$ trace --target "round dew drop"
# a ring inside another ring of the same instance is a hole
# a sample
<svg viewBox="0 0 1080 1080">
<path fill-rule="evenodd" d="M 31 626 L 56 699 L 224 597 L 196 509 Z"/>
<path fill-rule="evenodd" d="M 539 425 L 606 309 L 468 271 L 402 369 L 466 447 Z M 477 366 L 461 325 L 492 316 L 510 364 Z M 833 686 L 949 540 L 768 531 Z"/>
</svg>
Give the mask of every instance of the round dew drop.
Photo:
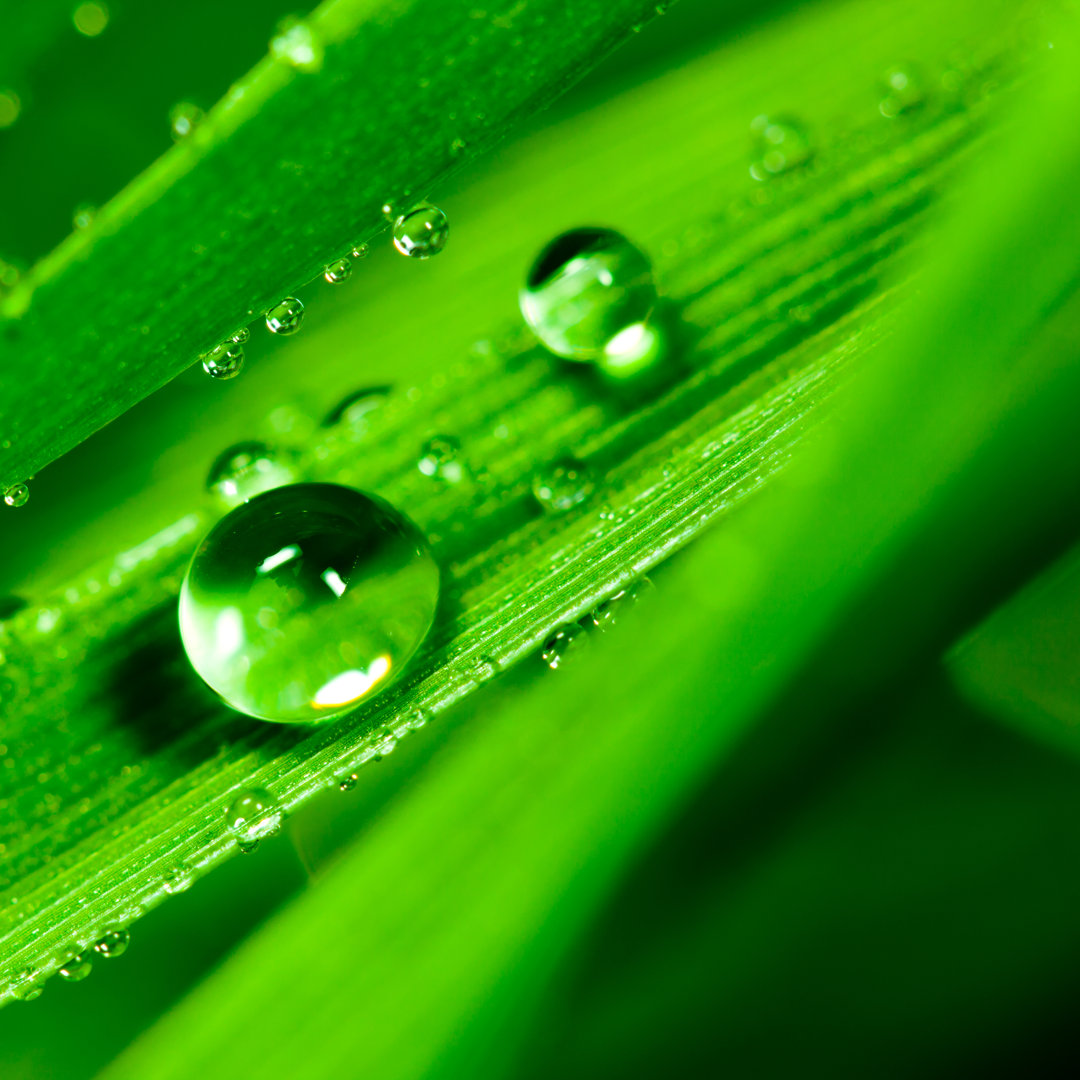
<svg viewBox="0 0 1080 1080">
<path fill-rule="evenodd" d="M 24 483 L 19 483 L 9 487 L 4 491 L 3 498 L 5 504 L 10 507 L 17 508 L 24 506 L 28 502 L 30 494 L 28 486 Z"/>
<path fill-rule="evenodd" d="M 788 172 L 808 162 L 813 154 L 813 148 L 809 138 L 802 126 L 793 120 L 759 115 L 751 124 L 751 131 L 756 143 L 756 159 L 750 167 L 751 177 L 760 181 Z"/>
<path fill-rule="evenodd" d="M 294 297 L 286 297 L 266 313 L 266 327 L 273 333 L 286 336 L 296 333 L 299 329 L 302 323 L 304 315 L 304 307 L 301 301 Z"/>
<path fill-rule="evenodd" d="M 125 953 L 130 943 L 130 935 L 128 931 L 114 929 L 106 932 L 94 945 L 94 952 L 107 959 L 117 958 Z"/>
<path fill-rule="evenodd" d="M 461 447 L 457 439 L 446 435 L 435 435 L 423 444 L 418 464 L 419 471 L 426 476 L 448 483 L 458 483 L 465 478 L 466 468 L 461 459 Z"/>
<path fill-rule="evenodd" d="M 918 70 L 909 64 L 892 68 L 886 73 L 884 79 L 884 95 L 879 103 L 879 110 L 884 117 L 891 119 L 923 105 L 926 99 L 926 92 L 923 78 Z"/>
<path fill-rule="evenodd" d="M 646 323 L 656 306 L 657 292 L 650 262 L 646 255 L 622 234 L 608 228 L 577 228 L 555 238 L 540 252 L 518 297 L 523 317 L 546 348 L 566 360 L 593 361 L 601 359 L 612 342 Z"/>
<path fill-rule="evenodd" d="M 292 483 L 297 479 L 293 454 L 271 448 L 265 442 L 249 441 L 230 446 L 213 462 L 206 483 L 207 490 L 221 507 L 230 509 L 263 492 Z"/>
<path fill-rule="evenodd" d="M 351 274 L 352 270 L 351 264 L 348 258 L 341 258 L 326 266 L 324 273 L 324 277 L 327 282 L 333 284 L 341 283 L 347 280 Z"/>
<path fill-rule="evenodd" d="M 242 852 L 253 851 L 261 839 L 275 835 L 280 829 L 283 815 L 274 797 L 263 787 L 242 790 L 229 806 L 226 812 L 226 826 L 236 838 Z"/>
<path fill-rule="evenodd" d="M 169 116 L 170 129 L 174 141 L 179 141 L 192 133 L 195 129 L 205 118 L 205 114 L 199 106 L 189 102 L 179 102 L 170 109 Z"/>
<path fill-rule="evenodd" d="M 409 519 L 381 499 L 338 485 L 304 483 L 267 491 L 236 508 L 213 528 L 196 551 L 182 585 L 179 608 L 180 631 L 185 649 L 196 672 L 231 707 L 250 716 L 277 722 L 318 722 L 340 715 L 388 685 L 418 649 L 433 623 L 439 594 L 439 571 L 424 537 Z"/>
<path fill-rule="evenodd" d="M 203 357 L 202 364 L 204 371 L 214 379 L 225 381 L 232 379 L 239 375 L 243 369 L 245 356 L 243 346 L 231 343 L 226 346 L 219 346 Z"/>
<path fill-rule="evenodd" d="M 400 253 L 411 258 L 426 259 L 441 252 L 445 247 L 449 234 L 449 223 L 445 214 L 441 209 L 429 204 L 424 204 L 397 218 L 393 227 L 393 244 Z"/>
<path fill-rule="evenodd" d="M 362 429 L 366 428 L 371 415 L 381 408 L 391 391 L 391 386 L 377 386 L 363 388 L 348 395 L 337 404 L 326 416 L 322 422 L 324 427 L 332 427 L 343 423 L 351 428 Z"/>
<path fill-rule="evenodd" d="M 590 640 L 585 629 L 577 624 L 567 624 L 551 634 L 544 644 L 541 655 L 543 661 L 551 670 L 556 670 L 577 657 L 589 646 Z"/>
<path fill-rule="evenodd" d="M 551 513 L 562 513 L 583 502 L 592 492 L 595 486 L 586 464 L 578 459 L 570 456 L 557 460 L 541 471 L 533 478 L 532 487 L 534 496 L 543 508 Z"/>
<path fill-rule="evenodd" d="M 88 956 L 78 955 L 68 960 L 58 971 L 60 978 L 69 982 L 81 982 L 90 975 L 92 970 L 92 961 Z"/>
</svg>

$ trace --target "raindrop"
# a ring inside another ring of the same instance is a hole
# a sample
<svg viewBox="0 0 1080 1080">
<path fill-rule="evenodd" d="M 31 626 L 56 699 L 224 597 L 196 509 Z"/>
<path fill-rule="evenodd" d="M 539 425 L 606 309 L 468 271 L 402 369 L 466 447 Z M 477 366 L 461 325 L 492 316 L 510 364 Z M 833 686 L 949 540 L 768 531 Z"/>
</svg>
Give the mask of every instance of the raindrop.
<svg viewBox="0 0 1080 1080">
<path fill-rule="evenodd" d="M 641 600 L 646 598 L 654 591 L 655 587 L 649 578 L 643 576 L 626 588 L 618 592 L 592 610 L 585 619 L 586 625 L 590 625 L 603 632 L 610 630 L 627 616 Z"/>
<path fill-rule="evenodd" d="M 350 254 L 352 258 L 359 259 L 366 258 L 369 253 L 369 247 L 367 243 L 361 243 L 356 245 L 351 249 Z"/>
<path fill-rule="evenodd" d="M 884 95 L 879 103 L 879 110 L 884 117 L 891 119 L 920 106 L 925 102 L 926 92 L 924 80 L 918 70 L 912 65 L 899 65 L 887 71 L 884 78 Z"/>
<path fill-rule="evenodd" d="M 324 277 L 327 282 L 333 284 L 338 284 L 347 280 L 351 274 L 352 270 L 351 264 L 348 258 L 341 258 L 326 266 L 324 272 Z"/>
<path fill-rule="evenodd" d="M 92 961 L 88 956 L 76 955 L 66 962 L 58 971 L 60 978 L 68 982 L 81 982 L 91 974 L 92 968 Z"/>
<path fill-rule="evenodd" d="M 439 594 L 439 572 L 425 539 L 413 523 L 385 501 L 339 485 L 306 483 L 274 488 L 235 508 L 213 528 L 197 549 L 181 588 L 179 616 L 183 645 L 196 672 L 235 710 L 254 717 L 281 722 L 321 721 L 337 716 L 386 686 L 411 658 L 432 625 Z"/>
<path fill-rule="evenodd" d="M 587 464 L 574 457 L 566 456 L 550 464 L 533 477 L 532 490 L 535 498 L 546 511 L 553 513 L 562 513 L 583 502 L 595 488 Z"/>
<path fill-rule="evenodd" d="M 401 254 L 418 259 L 426 259 L 441 252 L 445 246 L 449 235 L 449 223 L 445 214 L 441 209 L 429 204 L 422 204 L 396 219 L 393 229 L 393 241 L 396 248 Z"/>
<path fill-rule="evenodd" d="M 546 348 L 560 357 L 580 361 L 596 361 L 624 335 L 647 323 L 658 299 L 650 261 L 644 253 L 621 234 L 608 228 L 577 228 L 555 238 L 541 251 L 529 272 L 524 289 L 519 294 L 520 308 L 526 321 Z"/>
<path fill-rule="evenodd" d="M 351 773 L 339 781 L 339 789 L 343 792 L 348 792 L 354 789 L 358 781 L 358 773 Z"/>
<path fill-rule="evenodd" d="M 543 645 L 541 656 L 545 664 L 554 671 L 581 654 L 589 646 L 589 638 L 584 628 L 576 624 L 567 624 L 550 635 Z"/>
<path fill-rule="evenodd" d="M 74 209 L 72 220 L 74 228 L 78 230 L 82 230 L 90 227 L 94 220 L 97 214 L 97 206 L 87 203 L 81 203 Z"/>
<path fill-rule="evenodd" d="M 283 19 L 278 25 L 277 32 L 270 43 L 270 51 L 274 59 L 304 73 L 313 73 L 319 71 L 322 65 L 324 56 L 324 46 L 316 32 L 308 23 L 294 17 Z"/>
<path fill-rule="evenodd" d="M 247 854 L 255 850 L 261 840 L 274 835 L 280 831 L 283 814 L 272 794 L 264 788 L 243 789 L 230 804 L 226 812 L 226 826 L 234 836 L 241 851 Z"/>
<path fill-rule="evenodd" d="M 804 128 L 794 120 L 760 115 L 751 123 L 751 131 L 756 144 L 756 158 L 750 168 L 751 177 L 760 181 L 788 172 L 808 162 L 813 152 L 812 145 Z"/>
<path fill-rule="evenodd" d="M 361 389 L 349 394 L 330 411 L 322 422 L 324 427 L 331 427 L 342 424 L 361 429 L 366 427 L 372 413 L 381 408 L 391 390 L 391 386 L 376 386 Z"/>
<path fill-rule="evenodd" d="M 18 508 L 24 506 L 28 502 L 30 494 L 28 485 L 24 483 L 18 483 L 7 487 L 4 491 L 4 502 L 8 507 Z"/>
<path fill-rule="evenodd" d="M 228 344 L 216 348 L 202 358 L 202 364 L 204 371 L 214 379 L 223 381 L 233 379 L 241 373 L 244 365 L 245 356 L 243 346 L 236 344 Z"/>
<path fill-rule="evenodd" d="M 246 441 L 228 448 L 215 460 L 209 472 L 206 483 L 207 490 L 222 508 L 230 509 L 263 492 L 294 482 L 297 478 L 294 455 L 289 452 L 273 449 L 265 443 L 257 441 Z"/>
<path fill-rule="evenodd" d="M 130 935 L 128 931 L 123 929 L 113 929 L 106 932 L 94 945 L 94 952 L 107 959 L 117 958 L 125 953 L 130 943 Z"/>
<path fill-rule="evenodd" d="M 460 456 L 461 448 L 457 439 L 446 435 L 436 435 L 426 441 L 422 447 L 418 465 L 419 470 L 425 475 L 449 483 L 458 483 L 464 478 L 466 470 Z"/>
<path fill-rule="evenodd" d="M 266 313 L 266 327 L 273 333 L 286 336 L 296 333 L 302 324 L 304 313 L 304 307 L 300 300 L 294 297 L 286 297 Z"/>
<path fill-rule="evenodd" d="M 187 101 L 178 103 L 171 108 L 169 114 L 169 121 L 171 133 L 174 140 L 179 141 L 190 134 L 206 118 L 203 111 L 199 106 Z"/>
</svg>

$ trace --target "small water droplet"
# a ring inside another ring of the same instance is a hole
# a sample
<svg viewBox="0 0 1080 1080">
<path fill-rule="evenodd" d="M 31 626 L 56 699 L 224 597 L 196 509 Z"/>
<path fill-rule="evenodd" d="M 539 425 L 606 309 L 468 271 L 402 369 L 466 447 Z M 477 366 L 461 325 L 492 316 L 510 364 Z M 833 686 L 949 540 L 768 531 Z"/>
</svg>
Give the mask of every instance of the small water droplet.
<svg viewBox="0 0 1080 1080">
<path fill-rule="evenodd" d="M 21 972 L 14 987 L 14 994 L 17 1000 L 28 1002 L 36 1000 L 41 996 L 44 990 L 43 984 L 37 980 L 38 972 L 32 968 L 27 968 Z"/>
<path fill-rule="evenodd" d="M 413 711 L 408 717 L 405 722 L 405 727 L 411 731 L 419 730 L 423 727 L 432 719 L 433 715 L 430 709 L 419 708 Z"/>
<path fill-rule="evenodd" d="M 30 494 L 28 485 L 24 483 L 19 483 L 5 488 L 4 495 L 4 502 L 8 507 L 18 508 L 24 506 L 28 502 Z"/>
<path fill-rule="evenodd" d="M 328 283 L 335 284 L 342 283 L 348 279 L 352 271 L 352 267 L 348 258 L 341 258 L 325 266 L 324 277 Z"/>
<path fill-rule="evenodd" d="M 74 209 L 72 220 L 74 228 L 78 230 L 89 228 L 93 222 L 97 214 L 97 207 L 89 203 L 81 203 Z"/>
<path fill-rule="evenodd" d="M 788 172 L 808 162 L 813 154 L 812 144 L 804 128 L 797 122 L 788 118 L 760 115 L 751 123 L 751 131 L 756 144 L 756 158 L 750 168 L 751 177 L 760 181 Z"/>
<path fill-rule="evenodd" d="M 566 456 L 550 464 L 534 476 L 532 486 L 533 495 L 544 509 L 552 513 L 562 513 L 583 502 L 594 489 L 595 485 L 587 465 L 575 457 Z"/>
<path fill-rule="evenodd" d="M 421 533 L 404 515 L 382 500 L 339 485 L 300 483 L 268 490 L 235 508 L 212 529 L 196 551 L 181 587 L 179 618 L 184 647 L 195 670 L 233 709 L 251 716 L 279 722 L 306 722 L 332 719 L 385 687 L 408 661 L 432 626 L 439 593 L 439 570 Z"/>
<path fill-rule="evenodd" d="M 359 259 L 366 258 L 369 253 L 369 245 L 366 243 L 361 243 L 356 245 L 351 249 L 350 254 L 352 258 Z"/>
<path fill-rule="evenodd" d="M 261 840 L 279 832 L 282 822 L 282 813 L 274 797 L 265 788 L 250 788 L 240 792 L 226 810 L 226 826 L 234 836 L 241 851 L 247 853 L 253 851 Z"/>
<path fill-rule="evenodd" d="M 204 112 L 199 106 L 187 101 L 183 101 L 174 105 L 169 112 L 169 121 L 171 133 L 174 141 L 179 141 L 192 133 L 195 129 L 205 118 Z"/>
<path fill-rule="evenodd" d="M 81 982 L 90 975 L 92 970 L 92 961 L 88 956 L 76 955 L 66 962 L 58 971 L 60 978 L 68 982 Z"/>
<path fill-rule="evenodd" d="M 319 71 L 322 65 L 324 56 L 324 46 L 316 31 L 306 22 L 295 17 L 288 17 L 278 24 L 277 31 L 270 43 L 270 51 L 274 59 L 304 73 L 313 73 Z"/>
<path fill-rule="evenodd" d="M 459 137 L 454 139 L 453 139 L 450 145 L 450 151 L 452 156 L 459 156 L 467 147 L 467 143 L 465 139 Z"/>
<path fill-rule="evenodd" d="M 354 789 L 358 781 L 358 773 L 351 773 L 339 781 L 339 789 L 343 792 L 348 792 Z"/>
<path fill-rule="evenodd" d="M 322 422 L 324 427 L 332 427 L 342 423 L 357 429 L 365 429 L 372 413 L 382 407 L 391 390 L 391 386 L 377 386 L 360 389 L 348 395 L 331 410 Z"/>
<path fill-rule="evenodd" d="M 628 613 L 632 611 L 641 600 L 649 596 L 655 588 L 650 579 L 644 576 L 618 592 L 592 610 L 586 618 L 585 623 L 603 632 L 610 630 L 625 618 Z"/>
<path fill-rule="evenodd" d="M 418 465 L 419 470 L 425 475 L 449 483 L 458 483 L 464 478 L 466 471 L 460 456 L 461 448 L 458 440 L 449 435 L 436 435 L 426 441 L 422 447 Z"/>
<path fill-rule="evenodd" d="M 553 670 L 557 670 L 581 654 L 589 646 L 589 637 L 584 628 L 576 624 L 567 624 L 551 634 L 545 642 L 541 654 L 544 663 Z"/>
<path fill-rule="evenodd" d="M 423 204 L 396 219 L 393 230 L 393 244 L 400 253 L 409 257 L 420 259 L 426 259 L 441 252 L 445 246 L 449 235 L 449 223 L 445 214 L 441 209 L 429 204 Z"/>
<path fill-rule="evenodd" d="M 202 365 L 205 372 L 216 380 L 226 381 L 234 378 L 239 375 L 243 368 L 245 357 L 243 346 L 229 343 L 216 348 L 202 358 Z"/>
<path fill-rule="evenodd" d="M 478 682 L 482 682 L 490 679 L 498 674 L 500 667 L 499 663 L 489 655 L 485 654 L 481 654 L 473 663 L 472 670 L 475 677 Z"/>
<path fill-rule="evenodd" d="M 300 300 L 294 297 L 286 297 L 266 313 L 266 327 L 273 333 L 286 336 L 296 333 L 302 324 L 304 313 L 304 306 Z"/>
<path fill-rule="evenodd" d="M 907 64 L 896 66 L 887 71 L 884 78 L 884 94 L 879 103 L 879 110 L 884 117 L 891 119 L 921 106 L 926 101 L 926 90 L 925 83 L 919 70 L 913 65 Z"/>
<path fill-rule="evenodd" d="M 94 944 L 94 951 L 99 955 L 108 959 L 116 958 L 123 955 L 129 947 L 130 941 L 130 935 L 128 931 L 123 929 L 112 929 L 103 934 L 101 938 Z"/>
<path fill-rule="evenodd" d="M 188 890 L 193 883 L 193 878 L 189 869 L 183 865 L 179 865 L 168 872 L 163 881 L 163 887 L 166 893 L 173 895 L 177 895 Z"/>
<path fill-rule="evenodd" d="M 562 358 L 580 361 L 596 361 L 633 326 L 647 323 L 657 301 L 657 292 L 650 263 L 646 255 L 622 234 L 606 228 L 577 228 L 555 238 L 539 254 L 531 268 L 519 297 L 522 314 L 543 345 Z"/>
<path fill-rule="evenodd" d="M 294 455 L 283 450 L 276 450 L 260 441 L 247 441 L 228 448 L 212 464 L 206 483 L 207 489 L 221 507 L 230 509 L 265 491 L 294 482 L 298 478 Z"/>
</svg>

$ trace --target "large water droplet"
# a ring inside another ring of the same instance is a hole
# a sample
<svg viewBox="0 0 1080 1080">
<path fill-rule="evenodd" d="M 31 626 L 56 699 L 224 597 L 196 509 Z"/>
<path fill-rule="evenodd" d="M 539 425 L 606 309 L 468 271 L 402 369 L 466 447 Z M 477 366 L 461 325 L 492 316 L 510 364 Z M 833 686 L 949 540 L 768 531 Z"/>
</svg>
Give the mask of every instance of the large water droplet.
<svg viewBox="0 0 1080 1080">
<path fill-rule="evenodd" d="M 424 204 L 397 218 L 393 227 L 393 241 L 396 248 L 401 254 L 414 258 L 425 259 L 437 254 L 445 247 L 449 234 L 449 223 L 445 214 L 441 209 L 429 204 Z"/>
<path fill-rule="evenodd" d="M 277 802 L 271 793 L 263 788 L 249 788 L 240 792 L 230 804 L 226 812 L 226 826 L 235 837 L 242 852 L 250 853 L 262 839 L 274 835 L 280 830 L 283 815 Z"/>
<path fill-rule="evenodd" d="M 178 103 L 171 108 L 169 114 L 169 121 L 171 133 L 174 140 L 178 141 L 191 134 L 199 124 L 201 124 L 205 117 L 204 111 L 197 105 L 187 101 Z"/>
<path fill-rule="evenodd" d="M 307 23 L 295 17 L 288 17 L 278 24 L 277 32 L 270 43 L 270 51 L 275 60 L 288 65 L 299 71 L 307 73 L 317 72 L 321 68 L 324 56 L 324 47 L 321 39 L 313 28 Z"/>
<path fill-rule="evenodd" d="M 321 721 L 340 714 L 387 685 L 411 658 L 431 627 L 439 594 L 439 571 L 423 536 L 412 522 L 383 500 L 332 484 L 298 484 L 262 493 L 232 511 L 211 530 L 196 552 L 183 583 L 180 599 L 180 628 L 185 649 L 197 673 L 234 709 L 255 717 L 280 722 Z"/>
<path fill-rule="evenodd" d="M 130 935 L 127 930 L 119 929 L 112 929 L 103 934 L 101 938 L 94 944 L 94 952 L 107 959 L 117 958 L 125 953 L 130 943 Z"/>
<path fill-rule="evenodd" d="M 286 297 L 267 312 L 266 317 L 267 328 L 273 333 L 286 336 L 296 333 L 302 324 L 304 313 L 304 307 L 301 301 L 294 297 Z"/>
<path fill-rule="evenodd" d="M 327 265 L 324 271 L 324 277 L 327 282 L 333 284 L 341 283 L 347 280 L 351 274 L 352 270 L 351 263 L 348 258 L 343 257 Z"/>
<path fill-rule="evenodd" d="M 81 982 L 90 975 L 92 970 L 92 961 L 88 956 L 78 955 L 68 960 L 58 971 L 60 978 L 69 982 Z"/>
<path fill-rule="evenodd" d="M 4 490 L 4 502 L 8 507 L 18 508 L 24 506 L 28 501 L 30 496 L 28 485 L 24 483 L 20 483 L 10 486 Z"/>
<path fill-rule="evenodd" d="M 576 624 L 567 624 L 551 634 L 544 644 L 541 655 L 545 664 L 554 671 L 577 658 L 589 645 L 589 637 L 584 628 Z"/>
<path fill-rule="evenodd" d="M 328 427 L 344 424 L 357 429 L 362 429 L 366 427 L 372 413 L 381 408 L 391 390 L 390 386 L 377 386 L 360 389 L 348 395 L 333 408 L 323 420 L 323 426 Z"/>
<path fill-rule="evenodd" d="M 214 462 L 207 477 L 206 486 L 220 506 L 230 509 L 263 492 L 294 482 L 298 478 L 293 455 L 285 451 L 273 449 L 264 442 L 249 441 L 234 445 L 223 452 Z"/>
<path fill-rule="evenodd" d="M 886 72 L 884 79 L 884 94 L 879 103 L 879 110 L 883 116 L 890 119 L 921 106 L 926 100 L 926 88 L 921 74 L 915 66 L 906 64 L 897 66 Z"/>
<path fill-rule="evenodd" d="M 650 263 L 645 254 L 620 233 L 604 228 L 579 228 L 560 235 L 543 249 L 532 266 L 519 297 L 522 314 L 541 342 L 554 354 L 571 360 L 590 361 L 600 359 L 613 341 L 649 319 L 658 298 Z"/>
<path fill-rule="evenodd" d="M 244 365 L 245 355 L 242 345 L 229 343 L 216 348 L 202 358 L 202 364 L 204 371 L 214 379 L 224 381 L 232 379 L 239 375 Z"/>
<path fill-rule="evenodd" d="M 459 483 L 467 473 L 461 457 L 461 447 L 457 439 L 446 435 L 436 435 L 426 441 L 422 447 L 418 465 L 419 470 L 425 475 L 449 483 Z"/>
<path fill-rule="evenodd" d="M 808 162 L 814 150 L 805 129 L 792 119 L 759 115 L 750 125 L 756 144 L 756 159 L 749 169 L 753 178 L 760 181 L 788 172 Z"/>
<path fill-rule="evenodd" d="M 586 464 L 575 457 L 566 456 L 550 464 L 535 475 L 532 484 L 533 494 L 544 509 L 554 513 L 561 513 L 584 501 L 592 491 L 595 485 Z"/>
</svg>

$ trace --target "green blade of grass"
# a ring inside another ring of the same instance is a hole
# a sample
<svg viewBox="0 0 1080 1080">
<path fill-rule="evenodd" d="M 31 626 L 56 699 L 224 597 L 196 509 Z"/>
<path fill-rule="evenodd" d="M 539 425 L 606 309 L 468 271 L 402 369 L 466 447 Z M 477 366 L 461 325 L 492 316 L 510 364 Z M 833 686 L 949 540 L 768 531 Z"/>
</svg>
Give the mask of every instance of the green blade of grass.
<svg viewBox="0 0 1080 1080">
<path fill-rule="evenodd" d="M 804 443 L 790 469 L 751 507 L 675 566 L 649 617 L 588 667 L 474 727 L 456 753 L 313 890 L 276 918 L 105 1075 L 118 1080 L 157 1068 L 164 1076 L 233 1075 L 259 1054 L 264 1024 L 276 1030 L 275 1062 L 317 1078 L 350 1071 L 387 1077 L 501 1075 L 525 1015 L 626 861 L 663 823 L 761 712 L 809 665 L 825 665 L 825 688 L 806 705 L 813 714 L 851 705 L 871 686 L 892 689 L 897 676 L 928 660 L 927 651 L 1011 563 L 1018 543 L 1061 524 L 1057 495 L 1080 485 L 1080 440 L 1072 416 L 1080 382 L 1075 356 L 1042 352 L 1017 363 L 1029 339 L 1078 284 L 1080 215 L 1071 194 L 1080 160 L 1080 139 L 1066 123 L 1080 108 L 1080 89 L 1072 75 L 1077 38 L 1071 16 L 1046 85 L 1028 101 L 1021 130 L 981 165 L 904 328 L 849 388 L 829 430 Z M 831 651 L 859 631 L 865 635 L 861 668 L 847 684 L 834 678 L 848 662 Z M 999 531 L 1000 483 L 1026 513 Z M 1020 284 L 1015 266 L 1031 271 Z"/>
</svg>

